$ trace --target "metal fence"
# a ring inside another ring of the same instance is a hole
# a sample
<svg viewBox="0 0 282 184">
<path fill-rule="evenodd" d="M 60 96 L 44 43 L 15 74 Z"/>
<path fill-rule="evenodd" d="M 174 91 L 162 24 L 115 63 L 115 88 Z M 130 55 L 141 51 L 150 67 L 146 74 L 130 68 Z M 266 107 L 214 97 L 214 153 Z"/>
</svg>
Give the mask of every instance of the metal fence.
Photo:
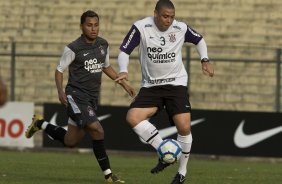
<svg viewBox="0 0 282 184">
<path fill-rule="evenodd" d="M 209 46 L 209 55 L 212 60 L 217 63 L 259 63 L 270 64 L 275 65 L 275 100 L 274 104 L 276 112 L 280 112 L 281 96 L 281 55 L 281 48 L 272 48 L 233 46 Z M 44 46 L 48 45 L 52 48 L 52 44 L 62 49 L 53 49 L 53 51 L 39 51 L 33 52 L 32 49 L 23 49 L 30 42 L 18 42 L 12 41 L 8 43 L 0 43 L 2 45 L 2 49 L 0 46 L 0 56 L 10 57 L 10 80 L 10 100 L 15 101 L 16 80 L 17 76 L 16 75 L 17 58 L 22 57 L 35 57 L 56 58 L 60 58 L 63 47 L 66 43 L 44 43 Z M 195 76 L 191 70 L 193 62 L 200 61 L 196 53 L 192 51 L 193 47 L 187 46 L 183 53 L 184 63 L 188 72 L 190 77 L 188 87 L 190 89 L 192 77 Z M 130 58 L 138 60 L 137 55 L 134 55 Z M 116 54 L 111 56 L 111 58 L 116 58 Z M 35 44 L 42 45 L 43 43 L 35 43 Z"/>
<path fill-rule="evenodd" d="M 274 64 L 275 66 L 275 93 L 274 91 L 275 97 L 275 111 L 280 113 L 281 107 L 281 59 L 281 48 L 269 48 L 257 47 L 235 46 L 210 46 L 207 48 L 211 51 L 209 51 L 210 58 L 214 61 L 218 63 L 260 63 L 268 65 Z M 190 70 L 191 66 L 190 65 L 192 61 L 199 61 L 198 57 L 192 56 L 191 55 L 191 47 L 186 47 L 186 55 L 187 53 L 186 62 L 186 67 L 189 74 L 191 75 L 191 71 Z M 245 54 L 237 55 L 239 54 L 233 54 L 232 51 L 245 50 Z M 223 52 L 226 50 L 231 50 L 231 52 L 227 52 L 227 54 L 219 54 L 218 51 Z M 257 53 L 258 51 L 260 54 L 254 54 L 252 53 Z M 216 50 L 217 52 L 214 53 L 213 50 Z M 216 70 L 219 68 L 215 68 Z"/>
</svg>

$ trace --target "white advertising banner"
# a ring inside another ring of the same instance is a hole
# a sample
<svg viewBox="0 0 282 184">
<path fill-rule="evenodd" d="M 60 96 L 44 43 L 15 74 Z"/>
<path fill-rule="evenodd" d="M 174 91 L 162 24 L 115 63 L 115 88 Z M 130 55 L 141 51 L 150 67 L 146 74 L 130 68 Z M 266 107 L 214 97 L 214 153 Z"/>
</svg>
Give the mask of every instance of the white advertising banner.
<svg viewBox="0 0 282 184">
<path fill-rule="evenodd" d="M 3 147 L 34 147 L 34 142 L 33 137 L 29 139 L 28 140 L 25 136 L 25 131 L 29 124 L 30 124 L 34 111 L 34 103 L 28 102 L 7 102 L 6 105 L 0 108 L 0 146 Z"/>
</svg>

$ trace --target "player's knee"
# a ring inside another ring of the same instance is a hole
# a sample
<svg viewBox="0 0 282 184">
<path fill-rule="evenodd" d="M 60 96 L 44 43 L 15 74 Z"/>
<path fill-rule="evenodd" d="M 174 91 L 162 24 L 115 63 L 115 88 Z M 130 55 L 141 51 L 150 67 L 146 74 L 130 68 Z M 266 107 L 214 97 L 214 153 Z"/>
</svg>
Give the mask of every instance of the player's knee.
<svg viewBox="0 0 282 184">
<path fill-rule="evenodd" d="M 142 114 L 138 112 L 140 111 L 134 110 L 129 110 L 126 116 L 126 120 L 130 125 L 137 124 L 143 120 L 146 119 L 141 115 L 139 114 Z"/>
<path fill-rule="evenodd" d="M 178 128 L 178 134 L 183 135 L 181 136 L 185 136 L 191 134 L 191 127 L 188 125 L 184 125 Z"/>
<path fill-rule="evenodd" d="M 104 136 L 104 131 L 102 127 L 98 127 L 100 128 L 95 129 L 95 132 L 97 135 Z"/>
<path fill-rule="evenodd" d="M 133 117 L 128 115 L 126 116 L 126 120 L 129 124 L 133 121 Z"/>
<path fill-rule="evenodd" d="M 96 129 L 91 129 L 89 132 L 90 136 L 95 140 L 105 139 L 104 138 L 104 131 L 102 127 L 103 126 L 99 127 L 101 126 L 94 128 Z"/>
<path fill-rule="evenodd" d="M 126 120 L 128 124 L 132 127 L 136 126 L 140 121 L 141 123 L 141 120 L 137 118 L 136 117 L 131 115 L 127 115 Z"/>
</svg>

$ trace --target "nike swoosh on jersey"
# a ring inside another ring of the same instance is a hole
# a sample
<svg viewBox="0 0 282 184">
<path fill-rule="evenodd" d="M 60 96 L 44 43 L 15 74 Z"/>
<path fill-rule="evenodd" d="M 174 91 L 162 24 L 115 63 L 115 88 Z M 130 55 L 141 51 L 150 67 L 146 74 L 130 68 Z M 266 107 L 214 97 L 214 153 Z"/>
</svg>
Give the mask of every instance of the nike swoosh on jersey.
<svg viewBox="0 0 282 184">
<path fill-rule="evenodd" d="M 242 148 L 247 148 L 259 143 L 273 136 L 282 132 L 282 126 L 277 127 L 267 130 L 259 132 L 252 134 L 245 134 L 243 130 L 243 125 L 244 127 L 245 120 L 242 120 L 240 124 L 236 130 L 234 136 L 234 142 L 237 147 Z"/>
<path fill-rule="evenodd" d="M 164 139 L 168 137 L 177 133 L 177 131 L 176 126 L 172 126 L 174 127 L 170 127 L 159 130 L 159 133 L 162 139 Z M 193 126 L 206 120 L 204 119 L 206 118 L 201 118 L 203 119 L 199 119 L 197 120 L 191 121 L 191 126 Z M 145 141 L 140 137 L 139 136 L 140 141 L 145 144 L 149 144 Z"/>
</svg>

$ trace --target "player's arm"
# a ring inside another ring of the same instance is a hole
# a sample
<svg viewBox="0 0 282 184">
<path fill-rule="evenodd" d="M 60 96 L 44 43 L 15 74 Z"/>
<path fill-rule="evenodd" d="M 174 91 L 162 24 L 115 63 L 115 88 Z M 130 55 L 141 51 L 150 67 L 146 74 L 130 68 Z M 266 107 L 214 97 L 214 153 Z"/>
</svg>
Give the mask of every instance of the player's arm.
<svg viewBox="0 0 282 184">
<path fill-rule="evenodd" d="M 109 59 L 109 47 L 107 50 L 107 53 L 104 66 L 103 69 L 103 71 L 109 78 L 113 80 L 117 79 L 118 75 L 116 71 L 110 66 Z M 133 88 L 127 84 L 124 80 L 121 80 L 119 84 L 120 84 L 131 97 L 135 96 L 135 92 Z"/>
<path fill-rule="evenodd" d="M 214 73 L 213 65 L 209 62 L 209 60 L 207 50 L 207 46 L 205 41 L 203 37 L 196 46 L 197 51 L 199 54 L 201 59 L 202 69 L 203 73 L 208 76 L 213 77 Z"/>
<path fill-rule="evenodd" d="M 136 96 L 135 95 L 135 91 L 131 86 L 127 84 L 125 80 L 119 80 L 121 81 L 117 84 L 120 84 L 128 94 L 132 97 Z M 105 68 L 103 68 L 103 72 L 110 78 L 113 80 L 115 80 L 116 79 L 118 75 L 116 71 L 110 66 L 109 66 Z"/>
<path fill-rule="evenodd" d="M 75 57 L 75 53 L 67 47 L 65 47 L 65 48 L 59 63 L 56 69 L 55 74 L 55 81 L 57 89 L 58 95 L 60 102 L 66 106 L 67 106 L 67 99 L 66 95 L 64 91 L 63 84 L 63 72 L 68 68 L 69 64 L 73 61 Z"/>
<path fill-rule="evenodd" d="M 207 51 L 207 46 L 203 36 L 193 29 L 187 25 L 187 29 L 185 35 L 185 42 L 189 42 L 194 44 L 196 47 L 198 54 L 199 54 L 202 65 L 202 70 L 204 74 L 210 76 L 211 78 L 214 74 L 214 71 L 213 66 L 209 61 L 209 59 Z"/>
<path fill-rule="evenodd" d="M 123 79 L 128 80 L 128 69 L 127 69 L 129 62 L 129 56 L 135 48 L 136 47 L 139 45 L 140 41 L 141 35 L 138 29 L 135 25 L 133 25 L 125 37 L 120 47 L 120 52 L 117 60 L 119 68 L 119 73 L 117 78 L 115 81 L 119 83 L 123 80 Z"/>
<path fill-rule="evenodd" d="M 121 51 L 118 56 L 118 60 L 117 60 L 119 67 L 120 70 L 118 76 L 118 77 L 114 80 L 119 83 L 124 79 L 124 80 L 128 81 L 128 71 L 127 67 L 128 69 L 129 59 L 129 55 L 122 51 Z"/>
</svg>

